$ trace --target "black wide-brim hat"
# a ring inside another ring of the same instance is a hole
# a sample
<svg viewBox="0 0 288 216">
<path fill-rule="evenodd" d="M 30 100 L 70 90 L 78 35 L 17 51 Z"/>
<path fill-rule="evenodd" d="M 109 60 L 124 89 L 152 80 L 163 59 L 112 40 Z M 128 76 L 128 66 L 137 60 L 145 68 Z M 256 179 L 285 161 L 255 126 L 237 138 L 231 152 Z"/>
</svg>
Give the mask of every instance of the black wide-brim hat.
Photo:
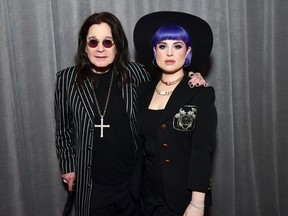
<svg viewBox="0 0 288 216">
<path fill-rule="evenodd" d="M 161 27 L 169 24 L 178 25 L 182 27 L 189 33 L 192 40 L 192 58 L 191 63 L 187 70 L 197 71 L 207 62 L 212 49 L 213 43 L 213 36 L 212 31 L 208 23 L 202 19 L 196 16 L 189 14 L 181 12 L 169 11 L 161 11 L 148 14 L 139 19 L 135 26 L 134 31 L 133 37 L 134 43 L 137 53 L 137 59 L 141 62 L 150 70 L 154 70 L 155 66 L 151 63 L 154 57 L 151 42 L 152 37 L 157 30 Z"/>
</svg>

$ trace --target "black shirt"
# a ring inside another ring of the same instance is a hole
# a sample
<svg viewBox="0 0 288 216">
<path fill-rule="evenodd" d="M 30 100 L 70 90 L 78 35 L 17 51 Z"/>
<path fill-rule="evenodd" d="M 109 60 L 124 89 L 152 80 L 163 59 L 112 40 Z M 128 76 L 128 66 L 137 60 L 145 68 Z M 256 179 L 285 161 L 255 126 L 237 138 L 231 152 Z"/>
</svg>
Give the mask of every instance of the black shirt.
<svg viewBox="0 0 288 216">
<path fill-rule="evenodd" d="M 104 125 L 110 125 L 110 128 L 103 128 L 103 136 L 101 139 L 100 134 L 101 128 L 94 128 L 94 137 L 92 165 L 92 178 L 94 183 L 108 185 L 114 185 L 128 180 L 131 175 L 135 158 L 135 149 L 133 141 L 132 134 L 130 127 L 128 115 L 125 109 L 125 104 L 122 96 L 122 92 L 118 85 L 118 78 L 114 73 L 114 78 L 106 113 L 104 117 Z M 103 114 L 103 112 L 107 97 L 112 73 L 110 70 L 108 73 L 98 75 L 96 74 L 98 81 L 98 86 L 95 90 L 99 105 L 101 114 Z M 96 106 L 94 107 L 95 117 L 94 124 L 100 124 L 100 117 Z"/>
</svg>

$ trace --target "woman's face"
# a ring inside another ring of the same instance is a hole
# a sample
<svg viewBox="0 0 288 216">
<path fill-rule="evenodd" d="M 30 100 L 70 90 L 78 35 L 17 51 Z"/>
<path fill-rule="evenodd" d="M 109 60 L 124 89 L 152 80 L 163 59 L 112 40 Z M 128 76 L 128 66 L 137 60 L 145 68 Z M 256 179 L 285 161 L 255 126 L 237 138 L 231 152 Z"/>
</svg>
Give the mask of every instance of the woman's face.
<svg viewBox="0 0 288 216">
<path fill-rule="evenodd" d="M 190 51 L 191 51 L 191 47 L 187 48 L 185 43 L 183 41 L 179 40 L 163 40 L 154 47 L 155 58 L 158 66 L 165 72 L 172 73 L 178 72 L 178 71 L 183 69 L 183 66 L 185 62 L 185 59 Z"/>
<path fill-rule="evenodd" d="M 86 41 L 86 45 L 85 50 L 87 54 L 88 58 L 93 65 L 94 69 L 98 71 L 105 71 L 109 69 L 114 60 L 117 53 L 116 47 L 113 40 L 110 26 L 106 23 L 102 23 L 98 24 L 95 24 L 90 27 L 87 36 Z"/>
</svg>

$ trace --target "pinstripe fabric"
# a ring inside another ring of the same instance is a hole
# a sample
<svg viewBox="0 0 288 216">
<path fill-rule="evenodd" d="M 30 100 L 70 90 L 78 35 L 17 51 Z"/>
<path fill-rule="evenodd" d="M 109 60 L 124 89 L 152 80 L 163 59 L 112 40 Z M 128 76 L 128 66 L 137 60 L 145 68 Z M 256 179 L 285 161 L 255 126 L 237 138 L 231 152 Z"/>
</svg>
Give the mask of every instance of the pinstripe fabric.
<svg viewBox="0 0 288 216">
<path fill-rule="evenodd" d="M 76 213 L 77 216 L 89 216 L 90 200 L 92 184 L 91 179 L 92 150 L 93 146 L 93 121 L 94 115 L 92 106 L 93 102 L 93 98 L 89 83 L 86 79 L 83 85 L 79 87 L 75 84 L 76 76 L 75 67 L 69 67 L 57 73 L 57 76 L 55 92 L 55 107 L 56 129 L 56 140 L 57 154 L 59 159 L 60 169 L 62 173 L 76 172 L 76 199 L 75 197 Z M 135 63 L 128 63 L 127 68 L 134 81 L 133 84 L 127 85 L 122 88 L 122 96 L 125 102 L 127 112 L 130 118 L 130 126 L 135 144 L 135 150 L 137 150 L 136 137 L 136 110 L 137 88 L 140 83 L 147 81 L 150 77 L 142 65 Z"/>
</svg>

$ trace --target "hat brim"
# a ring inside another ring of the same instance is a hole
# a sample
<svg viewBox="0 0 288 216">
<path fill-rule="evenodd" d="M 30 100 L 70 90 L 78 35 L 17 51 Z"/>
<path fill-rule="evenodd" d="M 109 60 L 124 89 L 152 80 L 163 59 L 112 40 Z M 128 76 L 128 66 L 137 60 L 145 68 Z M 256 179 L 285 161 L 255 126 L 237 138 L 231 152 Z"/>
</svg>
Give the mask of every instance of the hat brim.
<svg viewBox="0 0 288 216">
<path fill-rule="evenodd" d="M 154 57 L 152 48 L 151 41 L 153 35 L 161 26 L 169 24 L 173 24 L 181 26 L 190 34 L 192 41 L 192 52 L 193 54 L 190 66 L 186 69 L 189 70 L 196 71 L 202 67 L 207 61 L 211 52 L 213 44 L 213 36 L 212 31 L 208 23 L 202 19 L 196 16 L 189 14 L 181 12 L 169 11 L 161 11 L 148 14 L 139 19 L 135 26 L 134 30 L 133 37 L 135 48 L 137 52 L 137 58 L 150 70 L 156 69 L 154 65 L 153 67 L 152 61 Z"/>
</svg>

